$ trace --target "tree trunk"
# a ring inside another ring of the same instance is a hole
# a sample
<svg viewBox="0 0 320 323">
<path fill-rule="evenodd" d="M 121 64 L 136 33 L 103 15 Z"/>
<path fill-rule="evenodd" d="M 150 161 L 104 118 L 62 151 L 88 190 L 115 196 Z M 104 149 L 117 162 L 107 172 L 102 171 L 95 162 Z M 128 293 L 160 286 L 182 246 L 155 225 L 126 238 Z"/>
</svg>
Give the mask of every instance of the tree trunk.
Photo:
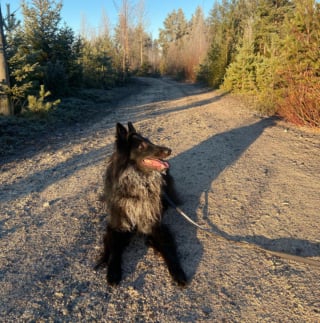
<svg viewBox="0 0 320 323">
<path fill-rule="evenodd" d="M 2 16 L 1 7 L 0 8 L 0 87 L 10 87 L 10 83 L 8 67 L 5 52 L 5 42 L 3 26 L 3 20 Z M 5 94 L 1 93 L 0 94 L 0 115 L 2 114 L 7 116 L 9 115 L 13 115 L 13 107 L 10 100 L 9 96 Z M 3 92 L 3 88 L 2 91 L 0 92 Z"/>
</svg>

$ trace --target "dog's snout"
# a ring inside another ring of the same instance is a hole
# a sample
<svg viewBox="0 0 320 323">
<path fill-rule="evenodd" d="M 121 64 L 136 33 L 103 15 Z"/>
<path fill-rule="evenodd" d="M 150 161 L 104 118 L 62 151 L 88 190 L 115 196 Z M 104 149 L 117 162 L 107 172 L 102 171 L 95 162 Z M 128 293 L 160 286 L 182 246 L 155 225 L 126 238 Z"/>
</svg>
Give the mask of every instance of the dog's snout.
<svg viewBox="0 0 320 323">
<path fill-rule="evenodd" d="M 165 158 L 169 156 L 171 153 L 173 151 L 169 148 L 162 146 L 161 147 L 157 147 L 159 148 L 157 153 L 156 156 L 158 156 L 160 158 Z"/>
</svg>

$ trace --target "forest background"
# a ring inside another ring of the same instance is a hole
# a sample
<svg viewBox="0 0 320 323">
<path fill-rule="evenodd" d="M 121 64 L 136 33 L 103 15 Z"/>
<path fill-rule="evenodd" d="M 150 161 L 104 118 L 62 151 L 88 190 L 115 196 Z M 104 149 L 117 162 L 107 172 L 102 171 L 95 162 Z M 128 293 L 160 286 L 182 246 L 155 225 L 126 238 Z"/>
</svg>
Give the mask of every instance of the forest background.
<svg viewBox="0 0 320 323">
<path fill-rule="evenodd" d="M 5 45 L 0 53 L 1 99 L 0 114 L 18 117 L 29 115 L 47 116 L 59 104 L 63 106 L 64 98 L 75 94 L 85 88 L 106 89 L 126 84 L 132 75 L 154 76 L 169 75 L 183 81 L 202 82 L 211 87 L 242 94 L 264 115 L 276 114 L 296 124 L 320 128 L 320 4 L 314 0 L 225 0 L 214 2 L 207 18 L 201 7 L 197 8 L 190 20 L 186 19 L 183 9 L 177 9 L 167 15 L 157 39 L 147 32 L 145 7 L 142 0 L 136 1 L 120 0 L 117 26 L 111 29 L 107 15 L 101 19 L 101 27 L 95 32 L 83 25 L 79 36 L 67 24 L 62 24 L 61 13 L 63 1 L 45 0 L 21 1 L 23 22 L 18 21 L 8 4 L 1 16 L 1 43 Z"/>
</svg>

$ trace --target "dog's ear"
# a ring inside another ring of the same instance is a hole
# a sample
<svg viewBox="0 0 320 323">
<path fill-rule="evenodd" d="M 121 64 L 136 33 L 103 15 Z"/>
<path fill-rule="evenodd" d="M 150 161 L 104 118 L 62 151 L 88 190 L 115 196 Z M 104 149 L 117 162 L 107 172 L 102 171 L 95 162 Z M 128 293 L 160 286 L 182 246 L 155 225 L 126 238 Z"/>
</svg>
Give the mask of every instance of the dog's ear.
<svg viewBox="0 0 320 323">
<path fill-rule="evenodd" d="M 117 139 L 122 140 L 127 140 L 128 132 L 126 128 L 120 123 L 117 123 L 116 128 L 116 135 Z"/>
<path fill-rule="evenodd" d="M 129 132 L 130 134 L 135 133 L 136 133 L 136 130 L 133 125 L 132 122 L 128 122 L 128 126 Z"/>
</svg>

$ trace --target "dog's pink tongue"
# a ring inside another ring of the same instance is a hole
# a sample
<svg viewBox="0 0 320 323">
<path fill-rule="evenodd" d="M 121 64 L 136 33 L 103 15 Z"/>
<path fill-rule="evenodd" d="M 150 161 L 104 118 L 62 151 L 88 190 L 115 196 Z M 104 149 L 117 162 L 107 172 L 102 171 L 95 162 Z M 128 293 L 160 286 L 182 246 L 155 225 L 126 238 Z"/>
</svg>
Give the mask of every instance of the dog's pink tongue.
<svg viewBox="0 0 320 323">
<path fill-rule="evenodd" d="M 146 166 L 153 169 L 160 171 L 164 170 L 169 168 L 169 163 L 165 161 L 163 161 L 156 159 L 144 159 L 143 161 Z"/>
</svg>

